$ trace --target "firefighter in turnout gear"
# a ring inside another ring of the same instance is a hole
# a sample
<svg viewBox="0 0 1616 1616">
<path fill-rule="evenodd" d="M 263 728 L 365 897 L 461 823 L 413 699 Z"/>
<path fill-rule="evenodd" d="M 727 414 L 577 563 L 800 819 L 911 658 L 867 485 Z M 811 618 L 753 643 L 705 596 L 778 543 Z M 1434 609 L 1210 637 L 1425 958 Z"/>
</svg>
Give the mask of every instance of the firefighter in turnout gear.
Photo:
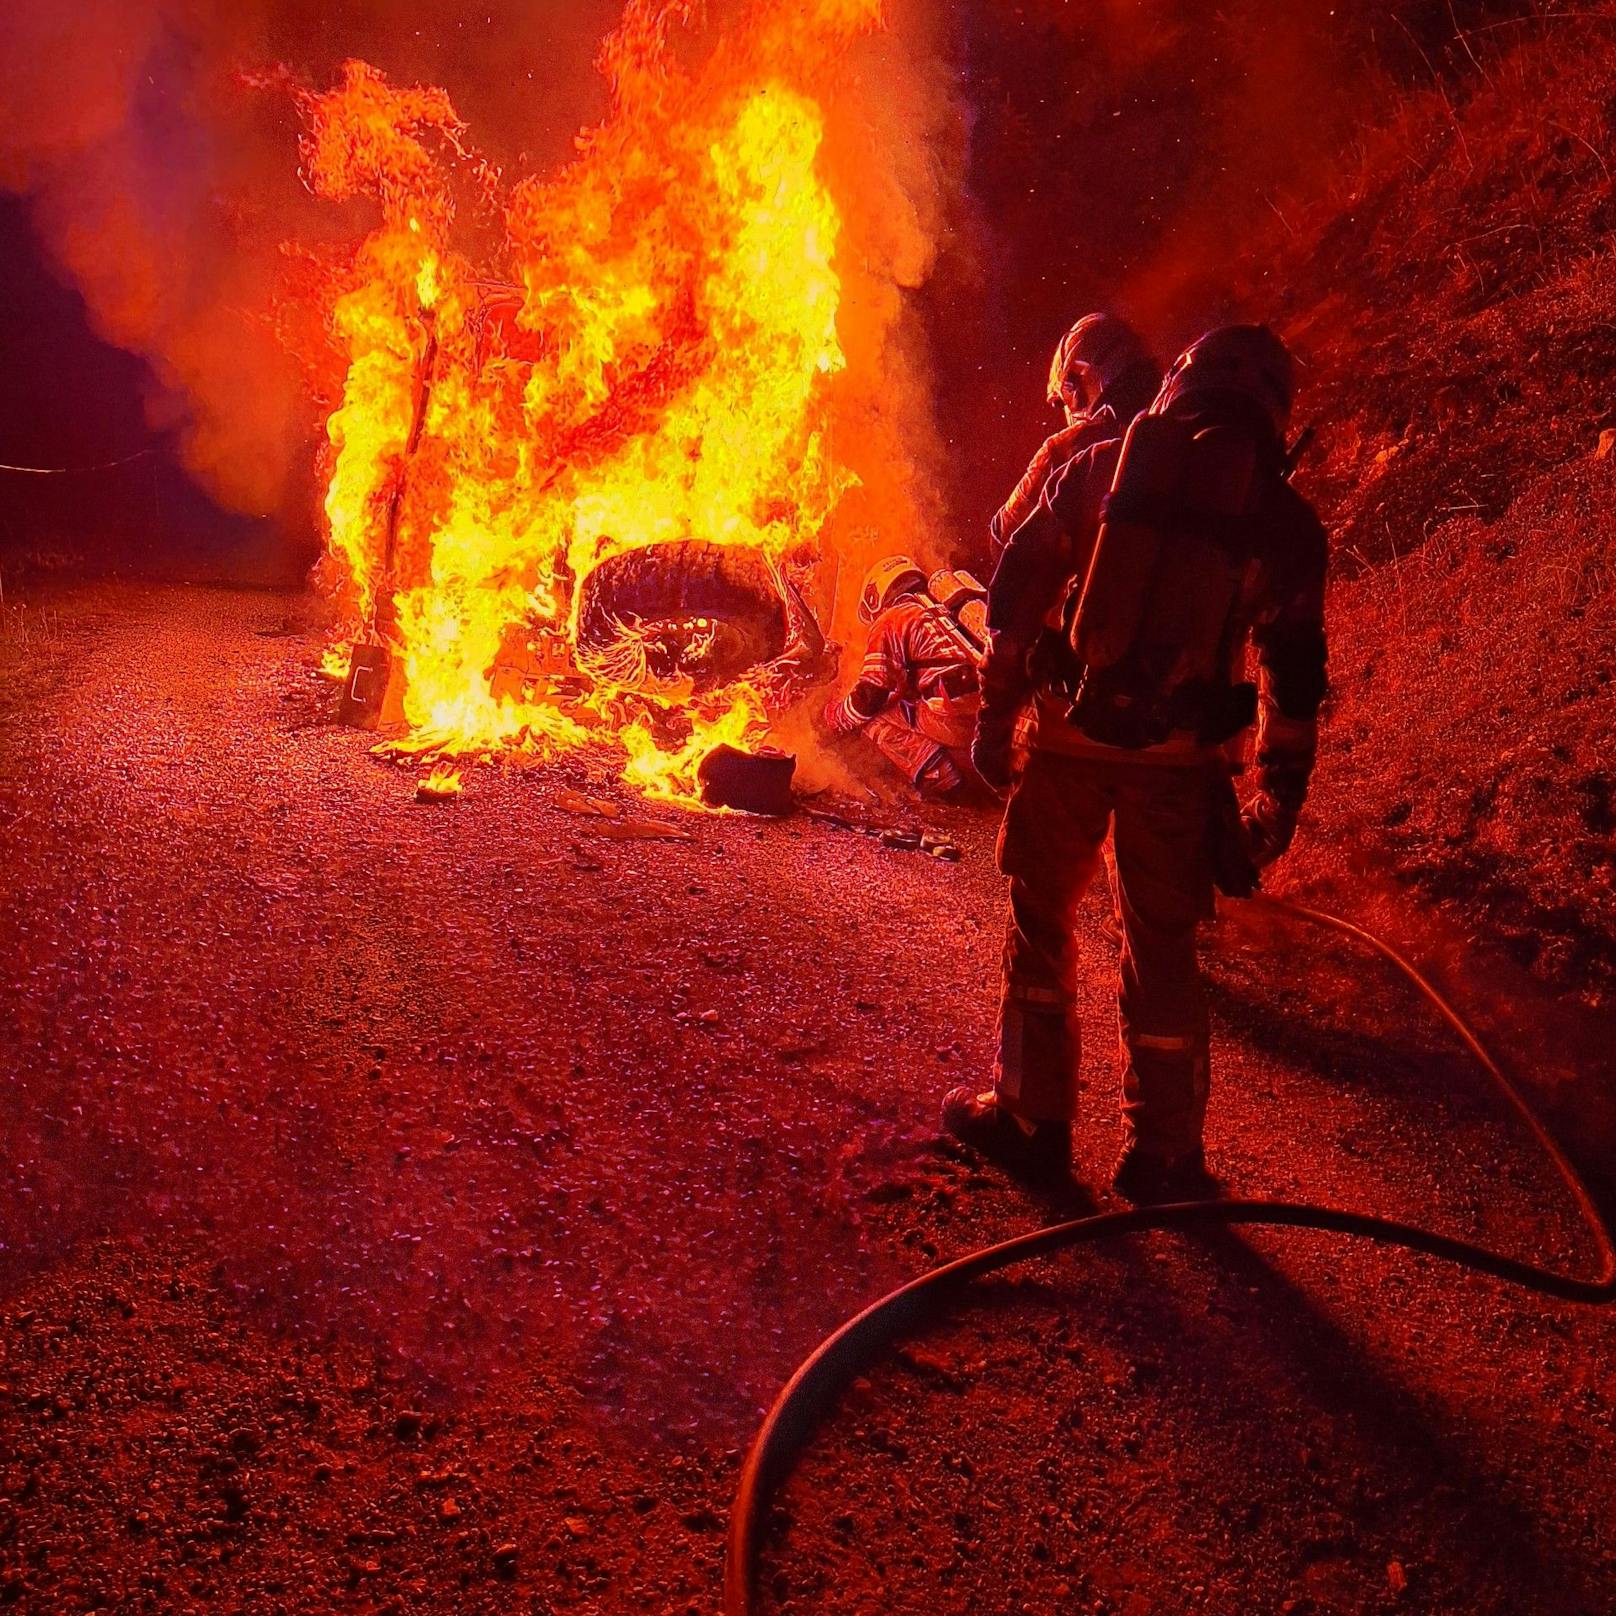
<svg viewBox="0 0 1616 1616">
<path fill-rule="evenodd" d="M 946 603 L 928 594 L 928 575 L 907 556 L 888 557 L 869 569 L 861 594 L 857 615 L 871 629 L 858 680 L 847 694 L 830 702 L 823 716 L 828 727 L 837 734 L 863 733 L 926 796 L 952 799 L 979 785 L 969 756 L 979 705 L 979 666 L 981 650 L 956 615 L 957 598 Z M 965 573 L 943 573 L 951 597 L 969 594 L 972 581 Z"/>
<path fill-rule="evenodd" d="M 1041 446 L 1018 485 L 990 522 L 992 557 L 995 563 L 1017 527 L 1036 509 L 1049 479 L 1081 450 L 1122 434 L 1134 418 L 1149 407 L 1161 383 L 1161 369 L 1131 326 L 1106 313 L 1084 315 L 1062 338 L 1053 357 L 1048 384 L 1048 403 L 1064 412 L 1065 425 Z"/>
<path fill-rule="evenodd" d="M 944 1126 L 968 1143 L 1024 1170 L 1066 1170 L 1079 1064 L 1073 914 L 1098 865 L 1108 829 L 1114 837 L 1124 936 L 1118 987 L 1123 1083 L 1123 1147 L 1113 1184 L 1135 1202 L 1192 1198 L 1209 1190 L 1201 1141 L 1208 1089 L 1208 1023 L 1196 959 L 1197 925 L 1210 913 L 1214 876 L 1225 891 L 1249 894 L 1257 873 L 1290 846 L 1314 764 L 1317 713 L 1325 693 L 1325 534 L 1310 504 L 1290 486 L 1285 441 L 1294 387 L 1290 354 L 1267 327 L 1239 326 L 1208 333 L 1175 363 L 1151 409 L 1121 437 L 1080 451 L 1051 482 L 1037 510 L 1014 534 L 992 580 L 982 708 L 972 757 L 986 782 L 1010 793 L 998 851 L 1011 896 L 994 1088 L 953 1090 L 944 1101 Z M 1254 793 L 1238 809 L 1221 749 L 1255 718 Z"/>
<path fill-rule="evenodd" d="M 1050 479 L 1083 449 L 1122 435 L 1135 417 L 1149 407 L 1161 385 L 1161 368 L 1135 330 L 1125 322 L 1101 311 L 1083 316 L 1063 336 L 1054 353 L 1048 378 L 1047 401 L 1064 413 L 1065 426 L 1042 445 L 1017 486 L 990 523 L 991 554 L 995 564 L 1014 531 L 1037 508 Z M 1107 936 L 1120 940 L 1120 906 L 1117 902 L 1114 851 L 1108 841 L 1104 854 L 1116 923 L 1108 925 Z"/>
</svg>

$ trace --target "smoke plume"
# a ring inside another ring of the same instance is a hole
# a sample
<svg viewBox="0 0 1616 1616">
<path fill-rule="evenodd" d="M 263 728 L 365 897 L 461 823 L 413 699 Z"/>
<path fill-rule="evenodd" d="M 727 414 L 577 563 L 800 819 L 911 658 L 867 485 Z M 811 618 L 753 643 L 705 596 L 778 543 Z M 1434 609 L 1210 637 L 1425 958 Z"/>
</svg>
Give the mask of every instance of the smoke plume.
<svg viewBox="0 0 1616 1616">
<path fill-rule="evenodd" d="M 846 63 L 823 157 L 845 219 L 843 334 L 850 361 L 842 452 L 863 480 L 839 518 L 838 550 L 853 566 L 877 541 L 970 555 L 979 524 L 1044 426 L 1039 382 L 1051 342 L 1078 312 L 1104 305 L 1136 317 L 1165 352 L 1223 313 L 1228 262 L 1382 103 L 1387 64 L 1411 76 L 1436 70 L 1456 28 L 1498 8 L 1480 0 L 1375 1 L 1352 8 L 1315 0 L 1277 9 L 1258 0 L 1031 0 L 1012 8 L 991 0 L 887 0 L 888 27 Z M 305 387 L 270 314 L 286 273 L 283 241 L 356 240 L 368 226 L 362 209 L 316 205 L 297 181 L 297 118 L 289 97 L 260 87 L 279 65 L 297 82 L 324 88 L 349 56 L 369 60 L 393 82 L 444 85 L 483 151 L 513 175 L 551 170 L 567 158 L 573 134 L 605 113 L 606 89 L 592 61 L 623 0 L 488 0 L 474 8 L 412 0 L 244 0 L 230 8 L 195 0 L 19 0 L 0 29 L 0 185 L 28 196 L 39 230 L 108 338 L 148 359 L 155 383 L 147 408 L 154 429 L 178 432 L 189 465 L 226 504 L 261 513 L 307 497 L 314 425 Z M 687 30 L 689 51 L 709 50 L 734 10 L 733 0 L 710 0 L 705 26 Z"/>
<path fill-rule="evenodd" d="M 283 65 L 295 80 L 323 85 L 351 54 L 374 59 L 401 81 L 451 82 L 486 146 L 510 164 L 554 161 L 575 129 L 597 113 L 604 98 L 590 64 L 619 7 L 611 0 L 554 0 L 546 6 L 505 2 L 454 12 L 416 0 L 349 0 L 325 7 L 300 0 L 249 0 L 229 8 L 194 0 L 21 0 L 0 30 L 0 98 L 8 112 L 0 140 L 0 185 L 27 198 L 39 232 L 59 266 L 83 294 L 100 334 L 149 361 L 155 385 L 146 405 L 153 430 L 178 432 L 186 462 L 221 502 L 240 511 L 271 512 L 307 495 L 313 425 L 302 379 L 276 331 L 275 298 L 284 285 L 283 241 L 357 234 L 363 225 L 318 208 L 297 181 L 297 115 L 289 97 L 263 88 L 263 76 Z"/>
<path fill-rule="evenodd" d="M 188 466 L 225 505 L 248 512 L 284 512 L 307 500 L 315 425 L 304 380 L 276 326 L 306 311 L 285 308 L 288 265 L 282 243 L 357 239 L 369 227 L 362 202 L 345 209 L 315 203 L 297 179 L 297 115 L 290 96 L 264 86 L 275 77 L 323 88 L 349 56 L 367 59 L 396 83 L 443 84 L 483 150 L 511 176 L 552 169 L 566 159 L 574 133 L 603 115 L 607 97 L 593 58 L 622 11 L 622 0 L 499 0 L 461 9 L 419 0 L 249 0 L 228 9 L 196 0 L 23 0 L 0 32 L 0 93 L 9 115 L 0 139 L 0 185 L 24 195 L 49 252 L 83 295 L 101 335 L 148 360 L 154 382 L 146 407 L 153 431 L 177 433 Z M 939 506 L 931 469 L 925 340 L 903 294 L 928 278 L 936 251 L 951 114 L 938 42 L 922 0 L 895 0 L 896 30 L 869 42 L 833 123 L 826 159 L 847 212 L 847 341 L 854 375 L 845 440 L 864 485 L 845 520 L 895 527 L 934 548 Z M 699 52 L 723 33 L 726 7 L 719 3 L 688 43 Z"/>
</svg>

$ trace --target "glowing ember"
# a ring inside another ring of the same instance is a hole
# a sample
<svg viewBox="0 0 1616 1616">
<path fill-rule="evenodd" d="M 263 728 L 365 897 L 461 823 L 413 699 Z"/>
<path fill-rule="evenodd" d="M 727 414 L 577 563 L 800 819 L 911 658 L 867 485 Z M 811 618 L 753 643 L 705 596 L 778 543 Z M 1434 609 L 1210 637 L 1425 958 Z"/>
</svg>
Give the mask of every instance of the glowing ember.
<svg viewBox="0 0 1616 1616">
<path fill-rule="evenodd" d="M 812 584 L 827 521 L 852 480 L 827 445 L 832 378 L 846 363 L 838 337 L 837 206 L 815 168 L 825 126 L 813 79 L 850 41 L 879 24 L 879 0 L 818 0 L 789 9 L 759 2 L 695 73 L 675 62 L 664 35 L 686 6 L 634 3 L 604 52 L 615 108 L 558 178 L 509 188 L 468 150 L 465 130 L 442 91 L 394 88 L 366 64 L 350 62 L 332 92 L 305 96 L 305 176 L 321 196 L 376 198 L 382 217 L 331 291 L 330 326 L 347 372 L 341 401 L 329 419 L 325 509 L 349 635 L 390 637 L 401 655 L 411 755 L 452 756 L 512 748 L 549 755 L 594 739 L 615 739 L 628 753 L 624 777 L 649 794 L 694 802 L 696 764 L 714 744 L 756 741 L 787 694 L 802 649 L 728 634 L 682 573 L 665 580 L 668 607 L 607 607 L 608 646 L 579 646 L 581 586 L 603 563 L 632 551 L 670 547 L 652 562 L 745 550 L 786 625 Z M 494 207 L 504 229 L 492 274 L 457 248 L 456 220 Z"/>
</svg>

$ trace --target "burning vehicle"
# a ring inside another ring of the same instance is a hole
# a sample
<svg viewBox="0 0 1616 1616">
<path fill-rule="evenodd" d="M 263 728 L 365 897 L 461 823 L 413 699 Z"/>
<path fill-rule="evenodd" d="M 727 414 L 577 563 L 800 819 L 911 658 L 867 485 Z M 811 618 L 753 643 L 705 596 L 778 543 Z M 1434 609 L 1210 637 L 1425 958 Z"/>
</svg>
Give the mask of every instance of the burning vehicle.
<svg viewBox="0 0 1616 1616">
<path fill-rule="evenodd" d="M 850 40 L 878 23 L 877 0 L 839 0 L 816 7 L 814 48 L 768 7 L 692 75 L 669 52 L 664 8 L 633 8 L 604 51 L 614 110 L 560 175 L 510 184 L 470 147 L 469 132 L 442 91 L 394 86 L 368 64 L 348 62 L 335 89 L 301 93 L 304 180 L 320 198 L 373 201 L 380 222 L 327 266 L 321 285 L 333 383 L 322 468 L 327 543 L 322 575 L 345 625 L 328 665 L 345 682 L 348 717 L 402 719 L 407 754 L 437 761 L 512 751 L 546 758 L 594 741 L 622 747 L 625 779 L 653 797 L 694 800 L 700 760 L 722 744 L 745 749 L 835 661 L 814 606 L 835 590 L 838 504 L 857 480 L 832 451 L 834 386 L 847 363 L 839 335 L 838 208 L 816 166 L 825 122 L 811 86 L 828 38 Z"/>
</svg>

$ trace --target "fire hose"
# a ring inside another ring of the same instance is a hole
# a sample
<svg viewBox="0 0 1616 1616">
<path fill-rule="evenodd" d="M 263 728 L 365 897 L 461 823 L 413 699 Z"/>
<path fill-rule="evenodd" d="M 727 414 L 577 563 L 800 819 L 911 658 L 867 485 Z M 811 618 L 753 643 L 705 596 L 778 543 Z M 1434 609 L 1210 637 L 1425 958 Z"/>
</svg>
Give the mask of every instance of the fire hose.
<svg viewBox="0 0 1616 1616">
<path fill-rule="evenodd" d="M 1599 1305 L 1616 1299 L 1616 1236 L 1575 1166 L 1522 1094 L 1440 990 L 1400 952 L 1365 928 L 1330 913 L 1286 900 L 1258 896 L 1250 901 L 1262 908 L 1338 932 L 1372 949 L 1395 967 L 1436 1011 L 1490 1078 L 1540 1146 L 1568 1191 L 1600 1254 L 1597 1277 L 1578 1277 L 1375 1214 L 1287 1201 L 1251 1199 L 1188 1202 L 1093 1215 L 1035 1230 L 937 1267 L 893 1291 L 835 1330 L 796 1370 L 771 1407 L 743 1465 L 731 1516 L 724 1579 L 724 1616 L 756 1616 L 755 1579 L 761 1540 L 771 1500 L 837 1395 L 879 1351 L 947 1306 L 970 1282 L 1018 1263 L 1110 1238 L 1149 1231 L 1208 1227 L 1263 1226 L 1297 1228 L 1359 1237 L 1452 1263 L 1547 1297 Z"/>
</svg>

